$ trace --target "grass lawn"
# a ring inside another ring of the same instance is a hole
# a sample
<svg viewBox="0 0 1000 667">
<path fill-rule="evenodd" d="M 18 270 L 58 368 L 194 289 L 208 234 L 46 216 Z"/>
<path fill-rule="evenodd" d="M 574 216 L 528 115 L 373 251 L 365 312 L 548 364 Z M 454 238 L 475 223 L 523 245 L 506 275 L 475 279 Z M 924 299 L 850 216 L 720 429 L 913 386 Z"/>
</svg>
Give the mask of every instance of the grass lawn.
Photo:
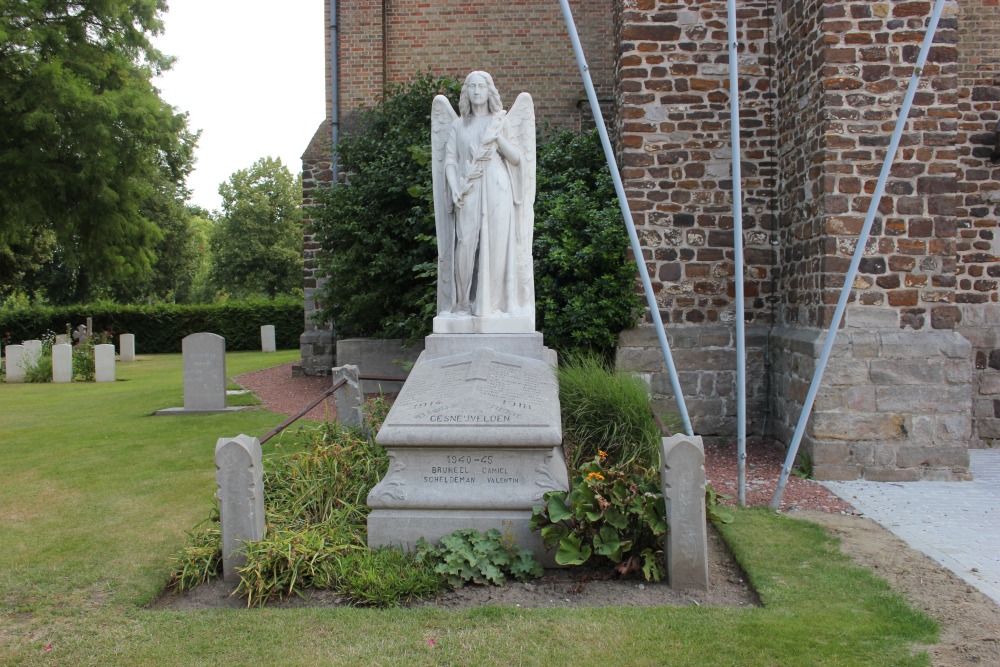
<svg viewBox="0 0 1000 667">
<path fill-rule="evenodd" d="M 220 415 L 150 417 L 153 410 L 182 405 L 181 355 L 150 356 L 118 367 L 120 383 L 0 386 L 0 665 L 245 665 L 264 661 L 284 665 L 356 664 L 363 665 L 928 665 L 919 645 L 936 641 L 937 627 L 866 570 L 854 567 L 820 527 L 759 510 L 743 510 L 723 532 L 766 604 L 755 609 L 663 608 L 615 608 L 576 610 L 525 610 L 493 607 L 459 612 L 439 610 L 301 609 L 186 612 L 151 611 L 143 608 L 166 584 L 172 557 L 184 543 L 185 531 L 206 516 L 215 487 L 213 455 L 216 438 L 243 433 L 260 436 L 284 418 L 260 409 Z M 227 354 L 227 372 L 232 375 L 292 360 L 297 351 Z"/>
</svg>

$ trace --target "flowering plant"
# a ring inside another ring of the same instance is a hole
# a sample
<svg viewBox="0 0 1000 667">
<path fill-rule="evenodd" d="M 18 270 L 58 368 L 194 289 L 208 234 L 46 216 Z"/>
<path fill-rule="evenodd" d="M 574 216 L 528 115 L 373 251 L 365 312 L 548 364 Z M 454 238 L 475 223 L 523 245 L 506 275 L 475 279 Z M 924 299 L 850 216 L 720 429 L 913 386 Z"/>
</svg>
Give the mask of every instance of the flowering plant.
<svg viewBox="0 0 1000 667">
<path fill-rule="evenodd" d="M 646 580 L 660 581 L 664 573 L 663 554 L 663 537 L 668 529 L 665 517 L 665 508 L 657 470 L 635 465 L 607 465 L 605 452 L 599 452 L 598 456 L 573 473 L 569 492 L 551 491 L 542 496 L 546 504 L 534 507 L 531 523 L 532 530 L 539 530 L 547 549 L 557 548 L 555 559 L 561 565 L 578 565 L 587 562 L 592 556 L 613 563 L 616 571 L 623 576 L 641 571 Z"/>
</svg>

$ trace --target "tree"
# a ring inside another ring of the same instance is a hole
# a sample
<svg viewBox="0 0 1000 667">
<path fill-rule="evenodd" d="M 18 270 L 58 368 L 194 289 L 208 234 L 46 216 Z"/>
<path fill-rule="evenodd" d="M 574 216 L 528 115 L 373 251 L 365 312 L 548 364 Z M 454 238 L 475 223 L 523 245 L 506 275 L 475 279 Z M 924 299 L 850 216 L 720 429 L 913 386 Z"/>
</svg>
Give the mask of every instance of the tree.
<svg viewBox="0 0 1000 667">
<path fill-rule="evenodd" d="M 301 291 L 303 274 L 301 212 L 301 179 L 292 175 L 279 159 L 266 157 L 258 160 L 250 168 L 235 172 L 228 181 L 220 185 L 219 192 L 222 197 L 222 215 L 212 233 L 211 244 L 213 256 L 212 280 L 224 291 L 239 298 L 256 295 L 265 295 L 272 298 L 280 294 L 297 294 Z"/>
<path fill-rule="evenodd" d="M 180 189 L 191 167 L 196 135 L 187 131 L 187 118 L 161 99 L 150 79 L 169 66 L 170 60 L 151 46 L 150 37 L 162 28 L 158 15 L 167 8 L 164 0 L 103 0 L 99 2 L 44 0 L 22 0 L 0 3 L 0 255 L 36 252 L 35 263 L 53 258 L 56 245 L 59 264 L 70 272 L 83 268 L 80 286 L 86 297 L 90 282 L 145 279 L 154 262 L 154 248 L 164 235 L 145 207 L 161 192 Z M 55 241 L 47 255 L 34 241 L 39 236 Z"/>
</svg>

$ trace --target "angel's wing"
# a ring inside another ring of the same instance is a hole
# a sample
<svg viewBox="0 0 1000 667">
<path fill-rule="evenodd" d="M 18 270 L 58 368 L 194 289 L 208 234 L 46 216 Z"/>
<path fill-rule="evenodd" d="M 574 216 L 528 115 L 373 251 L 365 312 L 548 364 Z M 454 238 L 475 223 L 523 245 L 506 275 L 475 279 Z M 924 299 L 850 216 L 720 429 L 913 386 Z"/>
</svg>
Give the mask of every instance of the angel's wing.
<svg viewBox="0 0 1000 667">
<path fill-rule="evenodd" d="M 452 125 L 458 117 L 446 96 L 437 95 L 432 102 L 431 119 L 431 133 L 433 194 L 438 252 L 438 267 L 437 314 L 449 310 L 454 302 L 454 256 L 455 228 L 453 220 L 453 205 L 449 194 L 445 169 L 446 146 Z"/>
<path fill-rule="evenodd" d="M 534 217 L 533 210 L 535 195 L 536 163 L 536 136 L 534 106 L 531 96 L 525 92 L 521 92 L 507 113 L 506 118 L 510 138 L 521 150 L 521 161 L 517 168 L 518 173 L 514 185 L 518 214 L 517 218 L 516 237 L 517 290 L 516 299 L 518 310 L 534 318 L 534 297 L 532 252 Z"/>
</svg>

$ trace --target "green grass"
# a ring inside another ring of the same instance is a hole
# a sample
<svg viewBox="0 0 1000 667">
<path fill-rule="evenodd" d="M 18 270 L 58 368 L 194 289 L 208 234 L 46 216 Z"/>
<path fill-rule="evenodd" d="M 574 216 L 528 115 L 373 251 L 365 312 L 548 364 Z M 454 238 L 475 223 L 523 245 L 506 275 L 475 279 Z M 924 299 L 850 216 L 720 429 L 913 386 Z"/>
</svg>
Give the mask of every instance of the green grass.
<svg viewBox="0 0 1000 667">
<path fill-rule="evenodd" d="M 937 627 L 868 571 L 853 566 L 820 527 L 760 510 L 743 510 L 723 532 L 766 603 L 762 608 L 616 608 L 573 610 L 525 610 L 493 607 L 457 612 L 443 610 L 281 609 L 171 612 L 143 609 L 167 581 L 171 557 L 184 545 L 185 533 L 207 514 L 214 487 L 213 451 L 216 438 L 244 433 L 260 436 L 282 418 L 262 410 L 208 416 L 148 417 L 153 410 L 181 404 L 180 356 L 143 357 L 137 364 L 118 366 L 122 382 L 108 384 L 0 386 L 0 665 L 244 665 L 248 664 L 469 665 L 928 665 L 918 646 L 936 641 Z M 272 354 L 240 353 L 227 355 L 230 376 L 294 358 L 295 352 Z"/>
</svg>

